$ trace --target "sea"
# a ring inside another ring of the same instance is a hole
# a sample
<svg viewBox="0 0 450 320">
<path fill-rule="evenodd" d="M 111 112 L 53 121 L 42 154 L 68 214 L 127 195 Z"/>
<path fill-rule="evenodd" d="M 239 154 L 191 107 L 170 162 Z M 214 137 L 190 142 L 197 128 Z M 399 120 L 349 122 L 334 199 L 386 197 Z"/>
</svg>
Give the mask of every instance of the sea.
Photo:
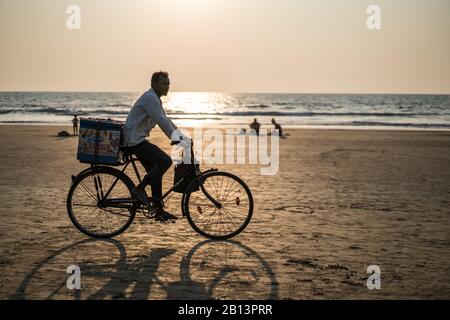
<svg viewBox="0 0 450 320">
<path fill-rule="evenodd" d="M 429 129 L 450 130 L 450 95 L 368 94 L 291 94 L 269 93 L 228 93 L 206 92 L 169 92 L 168 96 L 162 97 L 163 105 L 167 115 L 179 126 L 232 127 L 246 128 L 255 118 L 264 126 L 270 127 L 272 118 L 286 128 L 301 128 L 390 129 Z M 0 92 L 0 124 L 70 125 L 74 114 L 78 117 L 112 119 L 124 121 L 129 111 L 142 92 Z"/>
</svg>

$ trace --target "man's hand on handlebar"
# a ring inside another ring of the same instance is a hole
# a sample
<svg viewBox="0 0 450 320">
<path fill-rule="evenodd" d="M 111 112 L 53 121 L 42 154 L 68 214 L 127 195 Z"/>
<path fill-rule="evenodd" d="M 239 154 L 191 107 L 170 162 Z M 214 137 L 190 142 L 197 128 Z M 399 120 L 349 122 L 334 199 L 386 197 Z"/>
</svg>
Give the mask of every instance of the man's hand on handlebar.
<svg viewBox="0 0 450 320">
<path fill-rule="evenodd" d="M 179 140 L 173 141 L 172 140 L 171 145 L 178 145 L 184 148 L 189 148 L 193 145 L 193 141 L 189 138 L 185 136 L 181 136 L 180 135 Z"/>
</svg>

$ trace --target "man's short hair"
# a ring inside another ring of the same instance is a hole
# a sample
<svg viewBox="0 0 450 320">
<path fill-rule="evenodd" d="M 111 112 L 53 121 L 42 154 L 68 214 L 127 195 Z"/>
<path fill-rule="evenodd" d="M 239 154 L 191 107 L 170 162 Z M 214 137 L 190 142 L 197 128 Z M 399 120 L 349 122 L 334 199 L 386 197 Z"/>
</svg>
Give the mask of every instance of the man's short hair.
<svg viewBox="0 0 450 320">
<path fill-rule="evenodd" d="M 154 72 L 151 78 L 151 85 L 152 87 L 158 82 L 160 78 L 168 78 L 169 76 L 168 72 L 160 71 L 156 72 Z"/>
</svg>

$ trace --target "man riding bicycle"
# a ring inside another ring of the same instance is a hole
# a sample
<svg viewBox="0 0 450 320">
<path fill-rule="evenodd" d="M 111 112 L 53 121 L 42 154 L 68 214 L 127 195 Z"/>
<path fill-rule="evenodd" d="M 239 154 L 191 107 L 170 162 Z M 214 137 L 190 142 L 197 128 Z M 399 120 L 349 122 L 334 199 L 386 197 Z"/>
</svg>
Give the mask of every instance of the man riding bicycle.
<svg viewBox="0 0 450 320">
<path fill-rule="evenodd" d="M 148 207 L 150 204 L 145 191 L 145 187 L 150 184 L 152 192 L 152 197 L 158 199 L 157 202 L 162 199 L 162 179 L 164 174 L 170 167 L 172 163 L 172 158 L 157 146 L 145 139 L 153 128 L 158 125 L 167 137 L 172 140 L 173 136 L 178 138 L 174 140 L 187 140 L 187 138 L 178 134 L 178 129 L 172 121 L 168 118 L 163 109 L 160 97 L 167 95 L 170 84 L 169 77 L 167 72 L 160 71 L 153 73 L 151 80 L 151 87 L 148 91 L 144 92 L 141 96 L 135 103 L 127 116 L 124 127 L 124 149 L 130 153 L 135 154 L 145 169 L 147 173 L 140 184 L 134 188 L 132 192 L 133 196 Z M 156 216 L 157 221 L 165 221 L 178 218 L 165 210 L 161 204 L 157 209 Z"/>
</svg>

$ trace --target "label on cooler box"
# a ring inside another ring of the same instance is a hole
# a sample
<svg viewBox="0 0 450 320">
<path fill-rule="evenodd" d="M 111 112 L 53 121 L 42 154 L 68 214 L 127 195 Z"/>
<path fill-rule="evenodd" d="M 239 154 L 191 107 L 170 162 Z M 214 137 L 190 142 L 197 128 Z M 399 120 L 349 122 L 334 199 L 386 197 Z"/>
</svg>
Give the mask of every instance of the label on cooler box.
<svg viewBox="0 0 450 320">
<path fill-rule="evenodd" d="M 121 135 L 121 127 L 120 123 L 108 122 L 108 121 L 84 119 L 80 119 L 80 124 L 77 159 L 83 162 L 95 162 L 107 164 L 114 164 L 118 161 Z M 97 150 L 98 157 L 96 160 L 96 148 Z"/>
</svg>

